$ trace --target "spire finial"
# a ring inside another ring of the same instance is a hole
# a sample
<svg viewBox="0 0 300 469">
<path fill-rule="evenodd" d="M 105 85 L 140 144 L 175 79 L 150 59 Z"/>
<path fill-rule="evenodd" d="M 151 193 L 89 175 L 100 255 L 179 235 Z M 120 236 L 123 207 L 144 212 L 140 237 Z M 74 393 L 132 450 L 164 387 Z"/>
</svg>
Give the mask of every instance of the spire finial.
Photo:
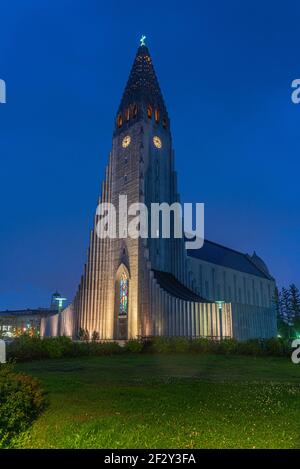
<svg viewBox="0 0 300 469">
<path fill-rule="evenodd" d="M 142 35 L 140 39 L 140 46 L 145 46 L 145 42 L 146 36 L 144 35 Z"/>
</svg>

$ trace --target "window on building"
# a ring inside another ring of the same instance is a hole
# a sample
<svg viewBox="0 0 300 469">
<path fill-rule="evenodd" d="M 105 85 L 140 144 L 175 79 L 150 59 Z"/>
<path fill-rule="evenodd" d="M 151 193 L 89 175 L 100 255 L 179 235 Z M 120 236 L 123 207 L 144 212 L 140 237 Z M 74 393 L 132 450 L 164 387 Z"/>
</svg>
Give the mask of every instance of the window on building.
<svg viewBox="0 0 300 469">
<path fill-rule="evenodd" d="M 122 126 L 123 122 L 122 116 L 120 113 L 117 118 L 117 126 L 120 128 Z"/>
<path fill-rule="evenodd" d="M 151 105 L 148 105 L 147 110 L 147 115 L 150 120 L 152 117 L 153 110 L 152 109 Z"/>
<path fill-rule="evenodd" d="M 205 288 L 206 298 L 209 299 L 209 285 L 208 281 L 205 281 Z"/>
<path fill-rule="evenodd" d="M 237 303 L 237 278 L 235 274 L 234 277 L 234 299 Z"/>
<path fill-rule="evenodd" d="M 158 124 L 160 116 L 160 113 L 159 109 L 155 109 L 155 120 Z"/>
<path fill-rule="evenodd" d="M 133 117 L 136 117 L 137 115 L 138 109 L 136 104 L 134 104 L 132 109 L 132 113 Z"/>
<path fill-rule="evenodd" d="M 215 285 L 215 270 L 216 269 L 212 268 L 212 273 L 211 271 L 212 279 L 212 292 L 213 298 L 214 300 L 216 296 Z"/>
<path fill-rule="evenodd" d="M 219 283 L 217 286 L 217 300 L 221 301 L 219 300 L 223 299 L 221 297 L 221 288 Z"/>
<path fill-rule="evenodd" d="M 123 272 L 120 279 L 120 299 L 119 316 L 122 317 L 126 317 L 128 313 L 128 291 L 129 281 L 127 276 L 125 272 Z"/>
<path fill-rule="evenodd" d="M 200 264 L 199 269 L 199 278 L 200 292 L 201 296 L 203 294 L 202 291 L 203 287 L 202 286 L 202 267 Z"/>
<path fill-rule="evenodd" d="M 251 291 L 247 290 L 248 304 L 251 304 L 251 297 L 250 292 Z"/>
<path fill-rule="evenodd" d="M 224 300 L 226 301 L 227 296 L 226 281 L 226 273 L 227 272 L 223 271 L 223 284 Z"/>
</svg>

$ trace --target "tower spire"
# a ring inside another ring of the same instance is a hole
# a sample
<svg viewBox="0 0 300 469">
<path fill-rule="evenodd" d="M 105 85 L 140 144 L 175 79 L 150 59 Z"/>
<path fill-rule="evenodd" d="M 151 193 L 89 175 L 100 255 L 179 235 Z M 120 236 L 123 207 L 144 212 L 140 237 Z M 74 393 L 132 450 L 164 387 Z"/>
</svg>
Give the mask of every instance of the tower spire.
<svg viewBox="0 0 300 469">
<path fill-rule="evenodd" d="M 138 48 L 121 101 L 118 111 L 118 116 L 121 116 L 122 122 L 126 121 L 126 117 L 124 118 L 129 113 L 133 113 L 136 117 L 140 116 L 142 111 L 147 112 L 147 107 L 159 110 L 160 116 L 168 119 L 166 108 L 152 61 L 149 50 L 145 43 L 146 35 L 141 35 L 140 44 Z"/>
</svg>

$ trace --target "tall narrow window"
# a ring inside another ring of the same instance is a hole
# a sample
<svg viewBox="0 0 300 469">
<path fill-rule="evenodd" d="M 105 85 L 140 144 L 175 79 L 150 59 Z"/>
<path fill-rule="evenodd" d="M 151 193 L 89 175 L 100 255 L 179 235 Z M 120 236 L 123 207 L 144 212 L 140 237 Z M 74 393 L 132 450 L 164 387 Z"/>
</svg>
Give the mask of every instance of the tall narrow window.
<svg viewBox="0 0 300 469">
<path fill-rule="evenodd" d="M 117 118 L 117 124 L 119 128 L 122 126 L 123 122 L 122 116 L 120 113 Z"/>
<path fill-rule="evenodd" d="M 147 110 L 147 114 L 149 119 L 153 118 L 152 117 L 152 111 L 153 113 L 151 105 L 148 105 Z"/>
<path fill-rule="evenodd" d="M 160 114 L 159 109 L 155 109 L 155 121 L 158 122 L 159 122 Z"/>
<path fill-rule="evenodd" d="M 119 316 L 122 317 L 126 317 L 128 313 L 128 287 L 129 281 L 128 283 L 128 278 L 125 272 L 123 272 L 120 279 L 120 299 Z"/>
<path fill-rule="evenodd" d="M 134 118 L 137 116 L 138 109 L 136 104 L 134 104 L 132 108 L 132 114 Z"/>
</svg>

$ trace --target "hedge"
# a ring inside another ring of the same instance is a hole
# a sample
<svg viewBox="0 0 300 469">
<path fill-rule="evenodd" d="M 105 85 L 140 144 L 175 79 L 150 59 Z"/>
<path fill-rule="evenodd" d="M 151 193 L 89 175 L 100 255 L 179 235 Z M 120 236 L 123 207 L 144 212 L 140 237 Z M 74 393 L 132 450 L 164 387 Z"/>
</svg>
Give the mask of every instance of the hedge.
<svg viewBox="0 0 300 469">
<path fill-rule="evenodd" d="M 265 340 L 255 339 L 243 342 L 239 342 L 234 339 L 226 339 L 221 341 L 217 341 L 206 338 L 198 338 L 192 339 L 181 337 L 157 337 L 146 340 L 130 340 L 122 347 L 117 342 L 81 341 L 73 341 L 69 338 L 65 337 L 47 338 L 42 339 L 35 337 L 30 337 L 25 335 L 15 339 L 7 348 L 8 359 L 23 361 L 48 358 L 52 359 L 77 357 L 86 356 L 98 356 L 127 353 L 207 353 L 231 355 L 247 355 L 260 356 L 264 355 L 279 356 L 289 356 L 292 352 L 289 342 L 279 338 L 263 339 Z"/>
</svg>

